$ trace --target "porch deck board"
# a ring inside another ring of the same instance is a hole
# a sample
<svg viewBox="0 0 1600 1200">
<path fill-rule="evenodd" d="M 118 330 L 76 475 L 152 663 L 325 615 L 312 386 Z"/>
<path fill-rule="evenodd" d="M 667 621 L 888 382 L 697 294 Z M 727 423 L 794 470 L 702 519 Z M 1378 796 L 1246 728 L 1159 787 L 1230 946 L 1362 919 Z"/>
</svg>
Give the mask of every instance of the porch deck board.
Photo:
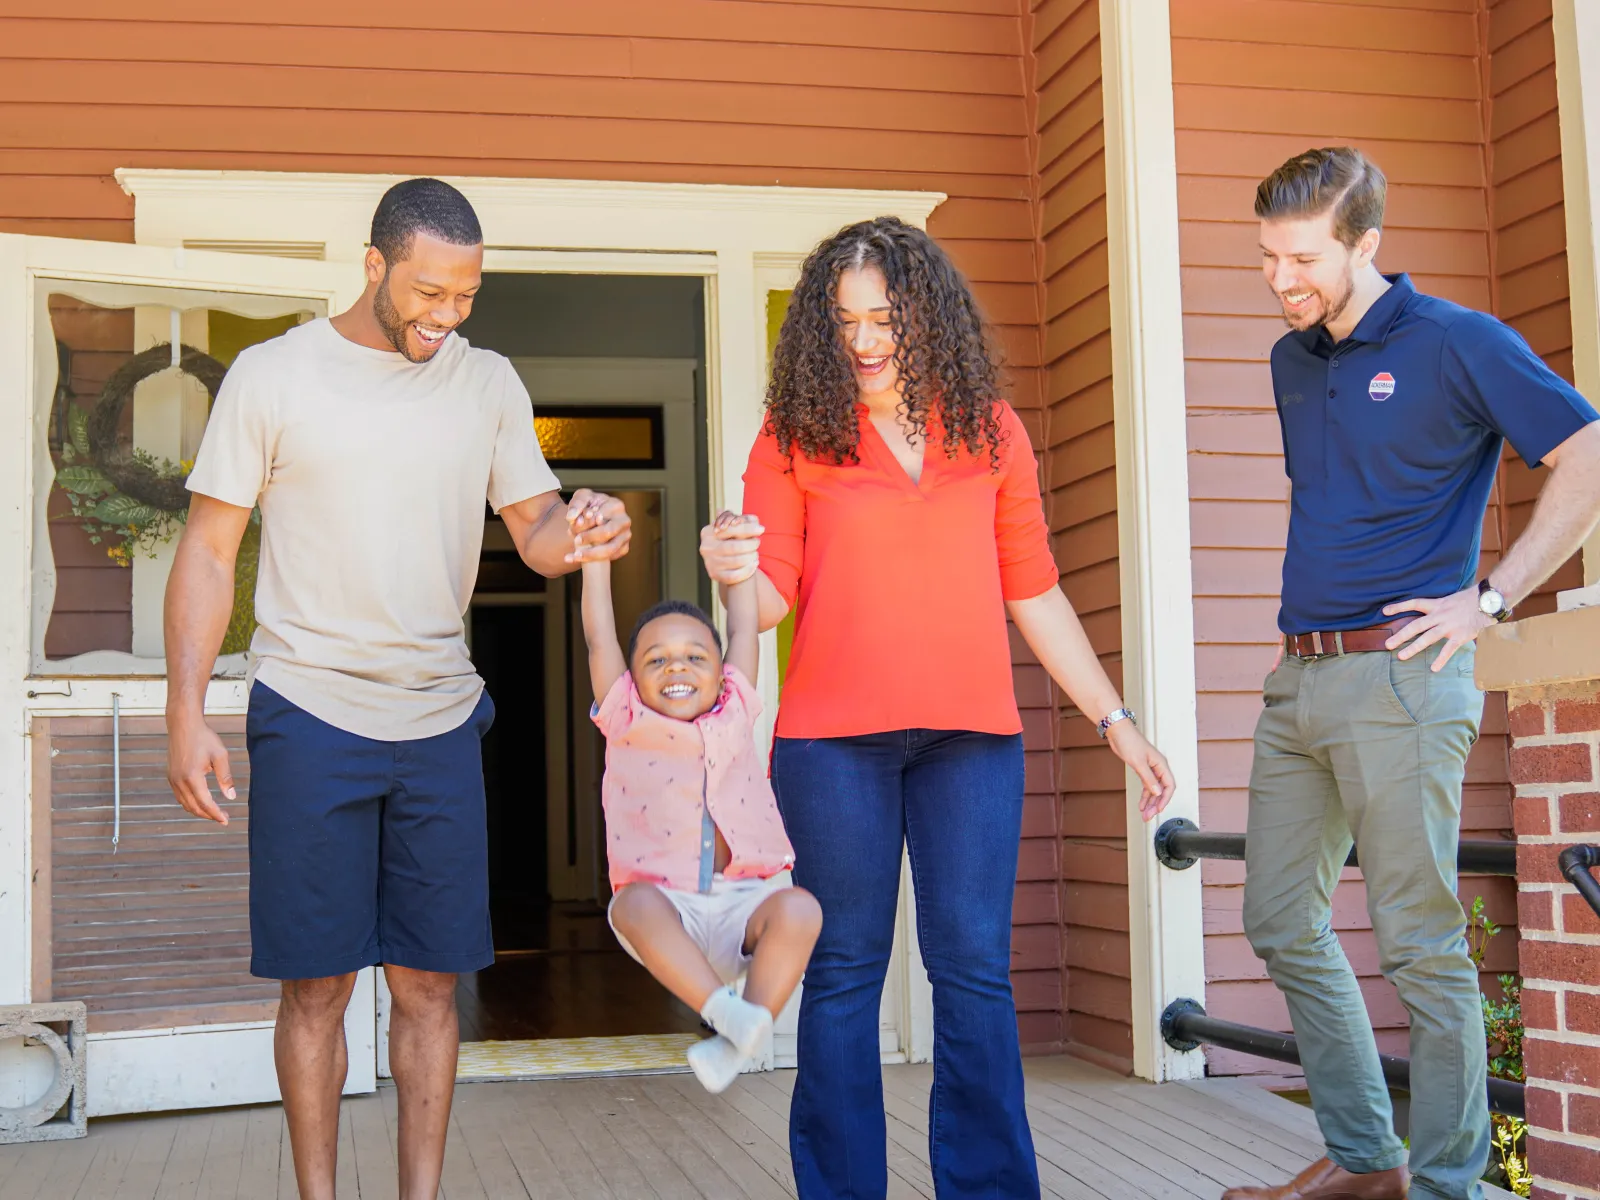
<svg viewBox="0 0 1600 1200">
<path fill-rule="evenodd" d="M 794 1080 L 792 1071 L 745 1076 L 724 1096 L 710 1096 L 687 1074 L 555 1081 L 462 1084 L 457 1089 L 443 1189 L 444 1200 L 617 1200 L 782 1199 L 796 1194 L 787 1145 L 787 1113 Z M 1027 1060 L 1028 1098 L 1045 1195 L 1062 1200 L 1214 1200 L 1232 1183 L 1281 1182 L 1322 1150 L 1308 1111 L 1243 1081 L 1218 1079 L 1153 1087 L 1066 1057 Z M 259 1107 L 94 1121 L 84 1140 L 0 1148 L 0 1200 L 269 1200 L 296 1195 L 281 1108 Z M 341 1118 L 339 1196 L 351 1200 L 386 1200 L 396 1194 L 395 1139 L 398 1113 L 395 1091 L 346 1100 Z M 892 1198 L 919 1200 L 934 1195 L 926 1148 L 930 1066 L 885 1068 Z"/>
</svg>

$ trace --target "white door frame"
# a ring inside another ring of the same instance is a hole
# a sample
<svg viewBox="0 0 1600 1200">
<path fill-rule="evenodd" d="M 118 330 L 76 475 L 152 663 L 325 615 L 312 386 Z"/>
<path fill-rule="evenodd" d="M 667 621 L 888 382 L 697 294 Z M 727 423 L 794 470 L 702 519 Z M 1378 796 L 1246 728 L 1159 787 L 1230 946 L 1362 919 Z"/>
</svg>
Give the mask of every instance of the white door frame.
<svg viewBox="0 0 1600 1200">
<path fill-rule="evenodd" d="M 790 287 L 800 264 L 817 242 L 849 224 L 890 213 L 920 227 L 946 196 L 931 192 L 450 177 L 472 202 L 485 232 L 487 270 L 533 270 L 589 273 L 698 275 L 706 279 L 708 453 L 711 509 L 740 509 L 745 455 L 760 431 L 765 378 L 765 306 L 768 287 Z M 149 169 L 117 170 L 117 180 L 135 200 L 135 242 L 168 246 L 222 245 L 269 254 L 310 254 L 355 266 L 364 254 L 372 213 L 382 192 L 405 176 Z M 906 946 L 904 971 L 887 988 L 898 1025 L 890 1058 L 921 1060 L 931 1055 L 931 990 L 915 947 L 906 881 L 897 947 Z M 763 638 L 760 688 L 765 712 L 757 735 L 764 746 L 770 739 L 777 701 L 775 636 Z"/>
<path fill-rule="evenodd" d="M 1169 6 L 1137 0 L 1100 0 L 1107 189 L 1108 245 L 1125 699 L 1143 721 L 1146 733 L 1168 756 L 1180 789 L 1162 820 L 1182 816 L 1199 823 L 1199 775 L 1185 385 Z M 1160 1037 L 1160 1016 L 1169 1002 L 1184 996 L 1203 1003 L 1205 979 L 1201 871 L 1167 871 L 1154 859 L 1152 825 L 1139 818 L 1139 780 L 1126 773 L 1132 1022 L 1135 1074 L 1153 1080 L 1199 1077 L 1205 1071 L 1202 1053 L 1173 1051 Z"/>
</svg>

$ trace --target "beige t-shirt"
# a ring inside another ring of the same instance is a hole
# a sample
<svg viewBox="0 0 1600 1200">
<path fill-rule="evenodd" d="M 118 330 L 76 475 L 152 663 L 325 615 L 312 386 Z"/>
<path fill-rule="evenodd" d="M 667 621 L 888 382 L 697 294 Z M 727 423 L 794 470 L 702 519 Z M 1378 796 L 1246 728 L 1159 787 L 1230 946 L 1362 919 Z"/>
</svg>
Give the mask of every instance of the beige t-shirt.
<svg viewBox="0 0 1600 1200">
<path fill-rule="evenodd" d="M 222 383 L 187 487 L 238 507 L 261 506 L 262 533 L 249 675 L 313 715 L 347 732 L 391 742 L 447 733 L 469 719 L 483 688 L 467 653 L 463 620 L 478 574 L 486 500 L 495 510 L 560 487 L 538 446 L 529 395 L 507 359 L 450 334 L 431 362 L 414 364 L 400 354 L 356 345 L 321 318 L 242 352 Z"/>
</svg>

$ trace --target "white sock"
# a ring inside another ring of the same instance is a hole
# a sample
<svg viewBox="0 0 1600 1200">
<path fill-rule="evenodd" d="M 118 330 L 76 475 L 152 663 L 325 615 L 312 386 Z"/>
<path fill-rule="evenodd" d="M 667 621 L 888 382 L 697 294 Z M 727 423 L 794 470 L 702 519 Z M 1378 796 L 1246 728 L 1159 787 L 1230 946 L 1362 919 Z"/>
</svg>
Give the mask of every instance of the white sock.
<svg viewBox="0 0 1600 1200">
<path fill-rule="evenodd" d="M 712 993 L 701 1010 L 700 1016 L 732 1044 L 743 1057 L 753 1057 L 761 1050 L 764 1041 L 772 1029 L 774 1015 L 764 1007 L 744 1000 L 730 986 L 726 986 Z"/>
<path fill-rule="evenodd" d="M 724 1091 L 734 1080 L 740 1072 L 746 1060 L 728 1039 L 720 1035 L 702 1039 L 687 1050 L 688 1062 L 696 1076 L 708 1092 L 715 1094 Z"/>
</svg>

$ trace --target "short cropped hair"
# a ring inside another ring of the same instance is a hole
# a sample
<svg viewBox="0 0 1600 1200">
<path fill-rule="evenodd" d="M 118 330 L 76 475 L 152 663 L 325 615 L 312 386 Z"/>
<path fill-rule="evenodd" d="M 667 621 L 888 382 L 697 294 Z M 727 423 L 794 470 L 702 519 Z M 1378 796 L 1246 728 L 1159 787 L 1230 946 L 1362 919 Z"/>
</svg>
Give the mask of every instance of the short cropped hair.
<svg viewBox="0 0 1600 1200">
<path fill-rule="evenodd" d="M 1258 185 L 1255 202 L 1256 216 L 1265 220 L 1316 216 L 1333 212 L 1335 234 L 1346 247 L 1353 247 L 1369 229 L 1382 229 L 1387 185 L 1383 172 L 1361 152 L 1348 146 L 1309 150 L 1288 160 Z"/>
<path fill-rule="evenodd" d="M 482 243 L 483 235 L 476 213 L 465 196 L 451 185 L 434 178 L 413 178 L 394 185 L 383 195 L 372 218 L 370 244 L 381 252 L 389 266 L 409 258 L 416 233 L 420 232 L 453 245 L 469 246 Z"/>
<path fill-rule="evenodd" d="M 651 622 L 666 615 L 682 615 L 691 617 L 703 623 L 711 632 L 719 653 L 724 652 L 721 636 L 710 616 L 695 604 L 682 600 L 670 599 L 658 603 L 642 614 L 637 621 L 630 635 L 626 650 L 626 661 L 631 669 L 638 642 L 643 630 Z"/>
</svg>

